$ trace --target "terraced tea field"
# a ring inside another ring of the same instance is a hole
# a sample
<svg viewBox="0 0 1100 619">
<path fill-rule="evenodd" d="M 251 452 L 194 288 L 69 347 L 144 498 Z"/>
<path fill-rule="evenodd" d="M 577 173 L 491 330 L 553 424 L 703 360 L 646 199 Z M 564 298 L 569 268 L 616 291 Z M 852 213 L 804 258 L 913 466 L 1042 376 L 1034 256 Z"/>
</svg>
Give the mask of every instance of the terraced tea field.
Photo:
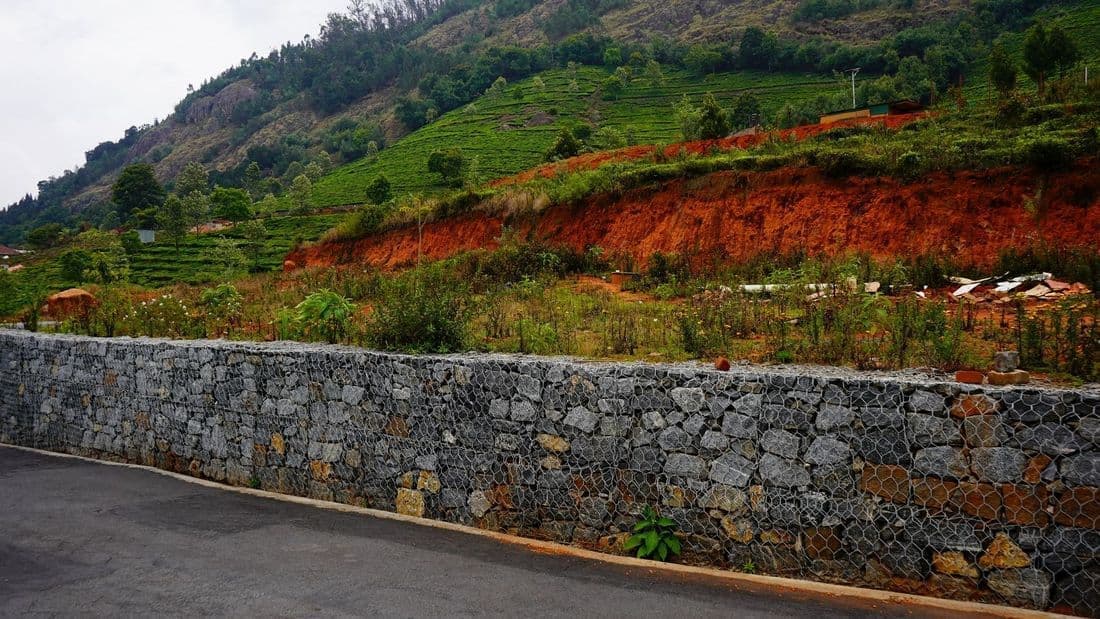
<svg viewBox="0 0 1100 619">
<path fill-rule="evenodd" d="M 457 147 L 476 160 L 478 173 L 485 180 L 511 175 L 539 164 L 562 126 L 580 121 L 617 129 L 640 143 L 672 142 L 680 138 L 673 107 L 685 94 L 697 102 L 707 92 L 715 94 L 724 105 L 731 105 L 735 95 L 750 90 L 759 95 L 765 114 L 773 114 L 785 103 L 846 91 L 842 82 L 816 76 L 764 74 L 740 72 L 713 75 L 703 80 L 684 72 L 667 72 L 661 82 L 637 74 L 616 100 L 605 99 L 599 84 L 610 74 L 602 68 L 582 67 L 573 72 L 566 70 L 548 71 L 539 77 L 543 84 L 540 88 L 534 78 L 511 84 L 500 94 L 487 94 L 468 106 L 453 111 L 408 136 L 373 159 L 361 159 L 338 169 L 315 184 L 314 197 L 318 207 L 362 202 L 366 186 L 381 174 L 388 177 L 396 193 L 440 191 L 443 187 L 437 176 L 426 171 L 426 161 L 434 149 Z"/>
</svg>

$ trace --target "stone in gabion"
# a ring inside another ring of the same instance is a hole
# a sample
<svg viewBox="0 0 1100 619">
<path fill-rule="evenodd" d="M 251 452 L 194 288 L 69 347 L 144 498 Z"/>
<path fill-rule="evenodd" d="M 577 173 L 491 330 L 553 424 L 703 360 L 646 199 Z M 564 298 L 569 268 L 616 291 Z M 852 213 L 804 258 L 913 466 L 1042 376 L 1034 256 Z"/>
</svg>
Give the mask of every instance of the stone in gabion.
<svg viewBox="0 0 1100 619">
<path fill-rule="evenodd" d="M 564 424 L 578 429 L 586 433 L 592 433 L 595 429 L 599 421 L 599 416 L 582 407 L 575 407 L 569 411 L 564 420 Z"/>
<path fill-rule="evenodd" d="M 810 481 L 810 474 L 795 462 L 781 458 L 772 454 L 765 454 L 760 460 L 760 473 L 763 480 L 767 483 L 786 488 L 792 488 L 809 485 Z"/>
<path fill-rule="evenodd" d="M 1011 482 L 1021 480 L 1027 461 L 1026 455 L 1020 450 L 1002 447 L 994 447 L 992 448 L 978 448 L 970 451 L 972 469 L 978 478 L 985 481 L 1002 482 Z"/>
<path fill-rule="evenodd" d="M 797 457 L 800 449 L 801 439 L 796 435 L 783 430 L 773 429 L 765 432 L 761 438 L 761 445 L 764 451 L 784 457 L 792 459 Z"/>
<path fill-rule="evenodd" d="M 755 464 L 743 457 L 730 453 L 719 457 L 711 463 L 709 479 L 730 486 L 743 487 L 747 485 L 755 469 Z"/>
<path fill-rule="evenodd" d="M 664 469 L 664 473 L 674 477 L 686 477 L 698 479 L 703 479 L 706 475 L 707 468 L 705 462 L 701 457 L 679 453 L 668 454 Z"/>
<path fill-rule="evenodd" d="M 755 438 L 757 434 L 757 425 L 756 420 L 746 415 L 738 413 L 728 413 L 723 417 L 722 428 L 722 432 L 727 435 L 737 438 Z"/>
<path fill-rule="evenodd" d="M 806 452 L 805 458 L 807 462 L 819 466 L 836 464 L 847 462 L 851 456 L 851 451 L 848 445 L 832 437 L 818 437 L 811 444 Z"/>
</svg>

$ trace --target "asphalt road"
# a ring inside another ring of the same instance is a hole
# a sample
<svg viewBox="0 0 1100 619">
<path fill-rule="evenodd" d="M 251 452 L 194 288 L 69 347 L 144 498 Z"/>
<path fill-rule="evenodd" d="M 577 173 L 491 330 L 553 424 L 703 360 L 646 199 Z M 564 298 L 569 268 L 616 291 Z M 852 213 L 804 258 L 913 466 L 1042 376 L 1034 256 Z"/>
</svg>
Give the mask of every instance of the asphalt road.
<svg viewBox="0 0 1100 619">
<path fill-rule="evenodd" d="M 518 616 L 598 617 L 783 617 L 932 616 L 898 604 L 819 597 L 721 580 L 621 567 L 578 558 L 548 555 L 473 535 L 243 495 L 195 485 L 144 470 L 115 467 L 0 447 L 0 616 L 52 615 L 137 616 L 376 616 L 399 617 Z"/>
</svg>

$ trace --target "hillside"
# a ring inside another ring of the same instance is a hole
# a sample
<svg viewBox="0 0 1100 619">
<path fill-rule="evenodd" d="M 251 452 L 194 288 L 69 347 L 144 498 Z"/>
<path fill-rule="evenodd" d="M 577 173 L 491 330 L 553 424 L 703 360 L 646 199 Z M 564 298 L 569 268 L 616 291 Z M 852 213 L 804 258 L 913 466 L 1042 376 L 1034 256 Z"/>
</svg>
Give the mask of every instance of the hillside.
<svg viewBox="0 0 1100 619">
<path fill-rule="evenodd" d="M 657 84 L 643 76 L 635 77 L 614 101 L 601 97 L 600 84 L 610 73 L 604 68 L 584 67 L 573 76 L 561 70 L 540 74 L 541 89 L 530 79 L 515 83 L 498 95 L 482 97 L 468 107 L 450 112 L 431 124 L 411 134 L 373 158 L 365 158 L 342 167 L 316 183 L 314 196 L 318 207 L 362 202 L 366 186 L 380 174 L 390 178 L 396 193 L 442 191 L 443 187 L 438 177 L 426 173 L 425 165 L 431 152 L 443 146 L 458 148 L 477 160 L 482 179 L 494 179 L 513 174 L 542 163 L 561 127 L 586 122 L 620 131 L 635 143 L 648 144 L 676 141 L 681 130 L 671 109 L 684 95 L 696 100 L 708 92 L 729 101 L 740 93 L 752 91 L 759 99 L 765 115 L 772 116 L 782 105 L 806 101 L 825 94 L 844 96 L 845 84 L 824 76 L 743 72 L 717 74 L 701 79 L 685 71 L 669 72 Z M 570 88 L 571 81 L 577 83 L 576 91 Z"/>
<path fill-rule="evenodd" d="M 535 214 L 484 213 L 479 211 L 431 222 L 419 232 L 415 226 L 401 227 L 359 240 L 317 244 L 294 251 L 287 258 L 300 266 L 335 266 L 347 264 L 390 269 L 412 265 L 421 251 L 427 259 L 444 259 L 468 250 L 498 247 L 504 231 L 528 242 L 568 247 L 581 252 L 594 246 L 619 259 L 624 268 L 646 265 L 656 252 L 690 257 L 697 266 L 799 255 L 841 256 L 862 253 L 883 261 L 900 261 L 917 256 L 932 257 L 966 270 L 989 271 L 1007 251 L 1031 248 L 1088 248 L 1095 253 L 1100 235 L 1100 176 L 1095 174 L 1097 159 L 1080 161 L 1072 170 L 1046 177 L 1016 166 L 969 172 L 930 174 L 917 185 L 884 178 L 828 178 L 815 169 L 783 169 L 772 172 L 720 172 L 602 196 L 579 205 L 559 204 Z M 1043 203 L 1035 214 L 1024 205 L 1039 192 Z"/>
<path fill-rule="evenodd" d="M 43 184 L 38 200 L 21 202 L 0 215 L 0 240 L 17 243 L 29 228 L 52 220 L 71 225 L 82 218 L 99 224 L 110 210 L 108 188 L 123 165 L 141 161 L 153 163 L 158 177 L 168 185 L 187 163 L 199 161 L 215 170 L 214 182 L 240 186 L 247 163 L 260 159 L 267 189 L 280 196 L 291 179 L 283 176 L 295 160 L 305 164 L 325 151 L 338 163 L 360 157 L 364 143 L 346 149 L 333 144 L 332 129 L 349 126 L 363 130 L 384 151 L 425 121 L 424 112 L 434 108 L 448 123 L 438 129 L 440 138 L 466 129 L 448 110 L 460 111 L 499 76 L 522 80 L 548 69 L 551 82 L 569 60 L 583 66 L 579 92 L 556 89 L 543 100 L 530 94 L 532 106 L 558 106 L 554 127 L 571 118 L 573 104 L 593 93 L 608 46 L 623 50 L 623 64 L 636 56 L 656 58 L 669 78 L 668 85 L 649 89 L 634 81 L 627 85 L 628 95 L 645 99 L 645 117 L 632 117 L 631 100 L 585 106 L 591 120 L 637 131 L 639 141 L 676 139 L 667 122 L 667 103 L 681 94 L 763 87 L 768 111 L 775 109 L 785 86 L 796 99 L 813 95 L 807 84 L 833 82 L 832 69 L 873 51 L 875 43 L 903 29 L 951 19 L 967 4 L 944 0 L 920 1 L 903 10 L 892 0 L 860 3 L 864 10 L 846 11 L 841 16 L 799 15 L 800 0 L 743 0 L 736 2 L 627 2 L 606 0 L 532 1 L 419 0 L 408 5 L 386 4 L 376 14 L 332 17 L 317 38 L 301 44 L 287 44 L 266 57 L 258 55 L 189 93 L 169 116 L 151 126 L 132 127 L 121 140 L 89 149 L 86 166 Z M 736 75 L 738 38 L 750 26 L 764 26 L 788 68 L 763 75 Z M 534 163 L 553 130 L 522 145 L 516 163 L 483 161 L 487 174 L 514 173 Z M 425 90 L 423 79 L 436 74 L 465 80 L 453 91 Z M 412 121 L 402 115 L 399 104 L 407 97 L 425 102 Z M 317 194 L 323 204 L 347 199 L 331 187 Z M 417 175 L 396 180 L 402 189 L 421 189 Z M 489 120 L 480 110 L 473 119 L 475 132 Z M 697 60 L 710 67 L 701 73 L 683 67 Z M 805 47 L 804 60 L 795 60 L 800 45 Z"/>
</svg>

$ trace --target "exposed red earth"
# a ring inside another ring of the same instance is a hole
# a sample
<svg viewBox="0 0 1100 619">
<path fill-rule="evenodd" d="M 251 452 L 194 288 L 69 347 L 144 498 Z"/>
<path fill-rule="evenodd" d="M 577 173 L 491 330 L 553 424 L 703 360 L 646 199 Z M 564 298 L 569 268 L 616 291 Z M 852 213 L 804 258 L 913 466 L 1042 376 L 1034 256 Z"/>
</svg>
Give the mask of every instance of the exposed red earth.
<svg viewBox="0 0 1100 619">
<path fill-rule="evenodd" d="M 849 126 L 882 126 L 889 129 L 895 129 L 928 116 L 925 111 L 907 114 L 847 120 L 826 124 L 811 124 L 783 130 L 731 137 L 715 140 L 707 140 L 678 143 L 662 147 L 666 157 L 673 157 L 682 152 L 695 155 L 700 155 L 714 150 L 723 151 L 751 148 L 772 139 L 787 141 L 800 141 L 833 129 Z M 490 184 L 495 187 L 523 183 L 539 177 L 550 178 L 564 172 L 594 169 L 613 162 L 630 161 L 652 157 L 659 147 L 655 145 L 638 145 L 610 151 L 587 153 L 562 161 L 539 166 L 510 177 L 501 178 Z"/>
<path fill-rule="evenodd" d="M 620 196 L 597 196 L 580 204 L 552 206 L 537 214 L 513 220 L 476 211 L 424 225 L 422 248 L 424 258 L 442 259 L 467 250 L 496 247 L 506 225 L 516 236 L 582 250 L 595 245 L 614 255 L 627 256 L 641 264 L 656 251 L 681 253 L 699 261 L 743 261 L 763 254 L 780 255 L 798 252 L 831 255 L 860 251 L 881 259 L 928 254 L 954 258 L 958 263 L 979 267 L 992 267 L 1002 250 L 1033 245 L 1100 248 L 1100 180 L 1095 159 L 1083 159 L 1066 171 L 1046 175 L 1018 166 L 981 170 L 934 173 L 911 183 L 892 178 L 829 179 L 813 168 L 789 168 L 766 172 L 722 172 L 629 191 Z M 300 267 L 363 263 L 382 269 L 400 268 L 416 261 L 419 237 L 414 225 L 351 241 L 332 242 L 299 248 L 286 257 Z"/>
</svg>

